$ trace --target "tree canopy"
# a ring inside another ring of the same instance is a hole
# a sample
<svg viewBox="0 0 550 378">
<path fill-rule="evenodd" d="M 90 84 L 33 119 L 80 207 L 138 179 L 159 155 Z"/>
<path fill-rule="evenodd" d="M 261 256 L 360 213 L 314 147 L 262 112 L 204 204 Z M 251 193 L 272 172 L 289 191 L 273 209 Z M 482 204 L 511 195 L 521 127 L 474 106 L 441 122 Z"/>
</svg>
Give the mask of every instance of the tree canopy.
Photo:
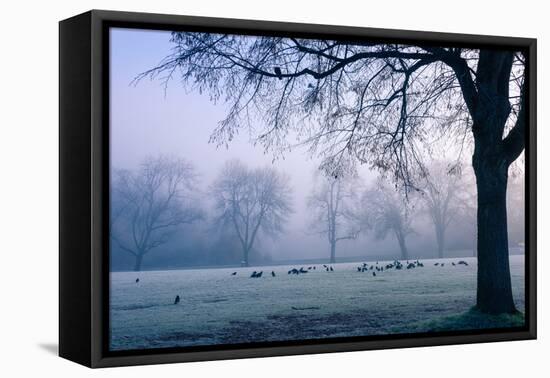
<svg viewBox="0 0 550 378">
<path fill-rule="evenodd" d="M 429 150 L 434 137 L 444 134 L 457 135 L 459 143 L 469 140 L 473 119 L 485 117 L 481 104 L 485 101 L 502 101 L 507 130 L 514 129 L 503 142 L 507 147 L 510 162 L 523 150 L 523 117 L 517 117 L 521 109 L 524 59 L 520 52 L 503 52 L 504 57 L 474 49 L 292 38 L 265 37 L 187 32 L 174 32 L 171 39 L 175 49 L 156 67 L 137 77 L 160 77 L 166 86 L 175 75 L 185 83 L 202 92 L 207 91 L 213 101 L 226 101 L 230 107 L 226 117 L 212 134 L 211 141 L 220 144 L 228 144 L 242 127 L 247 127 L 258 144 L 278 155 L 296 144 L 303 144 L 323 159 L 322 166 L 329 174 L 337 174 L 357 162 L 393 174 L 395 179 L 407 186 L 412 185 L 416 174 L 425 174 L 421 155 Z M 505 82 L 511 88 L 497 88 L 485 78 L 484 69 L 490 59 L 492 63 L 510 66 L 501 73 L 510 77 Z"/>
</svg>

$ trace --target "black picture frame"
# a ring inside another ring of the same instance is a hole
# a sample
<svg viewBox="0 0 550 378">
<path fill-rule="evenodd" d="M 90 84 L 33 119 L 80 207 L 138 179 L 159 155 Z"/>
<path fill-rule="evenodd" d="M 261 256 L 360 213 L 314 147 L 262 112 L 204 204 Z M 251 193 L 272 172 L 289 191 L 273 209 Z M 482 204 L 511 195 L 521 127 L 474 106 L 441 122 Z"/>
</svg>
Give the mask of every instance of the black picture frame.
<svg viewBox="0 0 550 378">
<path fill-rule="evenodd" d="M 102 367 L 258 357 L 459 344 L 532 339 L 536 338 L 536 65 L 536 39 L 334 26 L 228 19 L 93 10 L 60 22 L 59 83 L 60 162 L 59 295 L 59 355 L 89 367 Z M 522 50 L 526 55 L 528 122 L 525 159 L 526 169 L 526 238 L 525 327 L 519 328 L 425 334 L 393 335 L 291 342 L 280 342 L 189 348 L 178 348 L 122 352 L 109 352 L 107 346 L 108 335 L 109 255 L 108 225 L 109 203 L 109 69 L 109 51 L 108 28 L 112 26 L 164 30 L 197 30 L 246 34 L 292 35 L 303 37 L 344 38 L 352 40 L 375 39 L 379 41 L 420 42 L 427 44 L 511 48 Z"/>
</svg>

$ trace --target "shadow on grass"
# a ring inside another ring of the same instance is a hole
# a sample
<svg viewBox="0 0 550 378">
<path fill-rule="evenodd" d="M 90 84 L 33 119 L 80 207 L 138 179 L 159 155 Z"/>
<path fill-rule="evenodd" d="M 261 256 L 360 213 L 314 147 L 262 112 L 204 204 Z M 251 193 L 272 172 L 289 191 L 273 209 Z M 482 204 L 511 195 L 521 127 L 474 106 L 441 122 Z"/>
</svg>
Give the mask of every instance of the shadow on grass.
<svg viewBox="0 0 550 378">
<path fill-rule="evenodd" d="M 412 333 L 437 332 L 462 330 L 483 329 L 506 328 L 522 327 L 525 326 L 525 321 L 524 314 L 520 312 L 513 314 L 492 315 L 481 312 L 474 307 L 462 314 L 443 317 L 415 323 L 393 329 L 394 332 Z"/>
</svg>

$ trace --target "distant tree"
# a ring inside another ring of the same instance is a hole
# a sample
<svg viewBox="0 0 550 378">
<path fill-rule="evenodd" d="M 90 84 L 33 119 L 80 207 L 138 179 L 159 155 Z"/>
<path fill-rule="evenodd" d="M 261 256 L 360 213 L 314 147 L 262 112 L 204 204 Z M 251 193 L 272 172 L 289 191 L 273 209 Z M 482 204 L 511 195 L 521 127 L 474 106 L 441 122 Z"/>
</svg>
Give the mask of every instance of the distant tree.
<svg viewBox="0 0 550 378">
<path fill-rule="evenodd" d="M 441 259 L 444 255 L 446 230 L 450 224 L 460 212 L 462 207 L 462 202 L 460 196 L 463 189 L 461 180 L 462 176 L 460 164 L 455 163 L 451 164 L 441 161 L 436 161 L 429 167 L 421 197 L 434 228 L 437 245 L 437 256 Z"/>
<path fill-rule="evenodd" d="M 250 169 L 237 159 L 226 163 L 211 189 L 215 203 L 215 209 L 218 223 L 226 227 L 231 227 L 236 234 L 241 244 L 243 255 L 243 266 L 249 266 L 249 255 L 260 232 L 269 235 L 274 236 L 282 232 L 284 221 L 291 212 L 291 191 L 287 177 L 281 174 L 271 167 Z"/>
<path fill-rule="evenodd" d="M 507 193 L 507 204 L 509 219 L 509 224 L 510 244 L 519 247 L 524 246 L 525 240 L 525 209 L 526 205 L 525 198 L 525 177 L 523 172 L 515 172 L 511 177 L 509 183 L 509 189 Z"/>
<path fill-rule="evenodd" d="M 252 37 L 235 34 L 218 34 L 198 32 L 173 32 L 171 40 L 175 46 L 162 62 L 136 78 L 161 76 L 166 84 L 177 75 L 181 82 L 192 85 L 200 91 L 208 91 L 214 101 L 222 99 L 229 103 L 228 114 L 211 137 L 218 144 L 227 144 L 241 128 L 248 126 L 250 131 L 264 147 L 282 154 L 287 151 L 294 132 L 304 137 L 303 142 L 323 159 L 323 167 L 331 174 L 337 174 L 347 162 L 359 162 L 393 174 L 395 179 L 406 187 L 414 186 L 415 173 L 423 171 L 419 147 L 437 133 L 457 135 L 456 142 L 461 144 L 467 135 L 473 139 L 474 150 L 472 164 L 476 176 L 478 245 L 477 307 L 480 311 L 494 314 L 515 312 L 510 276 L 506 208 L 506 193 L 509 167 L 524 150 L 527 95 L 524 72 L 531 62 L 522 52 L 504 48 L 491 49 L 395 43 L 368 41 L 328 40 L 273 36 Z M 260 118 L 264 127 L 256 127 Z"/>
<path fill-rule="evenodd" d="M 308 208 L 311 210 L 313 219 L 312 228 L 316 232 L 326 236 L 330 245 L 330 263 L 336 263 L 336 247 L 338 242 L 344 240 L 356 239 L 360 231 L 360 229 L 356 214 L 354 210 L 358 203 L 356 180 L 347 176 L 328 176 L 323 175 L 320 184 L 316 187 L 308 198 Z"/>
<path fill-rule="evenodd" d="M 168 242 L 173 233 L 177 231 L 179 226 L 192 223 L 201 219 L 203 215 L 194 203 L 191 197 L 197 178 L 193 165 L 185 160 L 161 156 L 154 158 L 150 157 L 145 159 L 137 171 L 125 170 L 114 170 L 112 189 L 110 236 L 119 248 L 133 256 L 135 260 L 134 270 L 140 272 L 144 256 L 160 246 Z"/>
<path fill-rule="evenodd" d="M 412 198 L 404 199 L 397 189 L 389 186 L 382 180 L 378 180 L 375 186 L 364 193 L 361 200 L 362 218 L 366 228 L 372 229 L 376 239 L 385 239 L 389 232 L 393 234 L 398 242 L 401 254 L 401 259 L 409 259 L 409 254 L 406 243 L 407 236 L 413 233 L 412 222 Z"/>
</svg>

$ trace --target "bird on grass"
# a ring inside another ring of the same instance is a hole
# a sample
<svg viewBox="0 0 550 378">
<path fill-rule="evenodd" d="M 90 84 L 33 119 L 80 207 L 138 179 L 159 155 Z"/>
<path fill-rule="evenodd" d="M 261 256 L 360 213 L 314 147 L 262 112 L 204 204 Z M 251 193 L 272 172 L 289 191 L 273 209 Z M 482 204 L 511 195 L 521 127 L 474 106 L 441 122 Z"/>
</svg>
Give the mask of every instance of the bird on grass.
<svg viewBox="0 0 550 378">
<path fill-rule="evenodd" d="M 175 297 L 174 304 L 178 304 L 180 301 L 180 296 L 178 295 Z"/>
</svg>

